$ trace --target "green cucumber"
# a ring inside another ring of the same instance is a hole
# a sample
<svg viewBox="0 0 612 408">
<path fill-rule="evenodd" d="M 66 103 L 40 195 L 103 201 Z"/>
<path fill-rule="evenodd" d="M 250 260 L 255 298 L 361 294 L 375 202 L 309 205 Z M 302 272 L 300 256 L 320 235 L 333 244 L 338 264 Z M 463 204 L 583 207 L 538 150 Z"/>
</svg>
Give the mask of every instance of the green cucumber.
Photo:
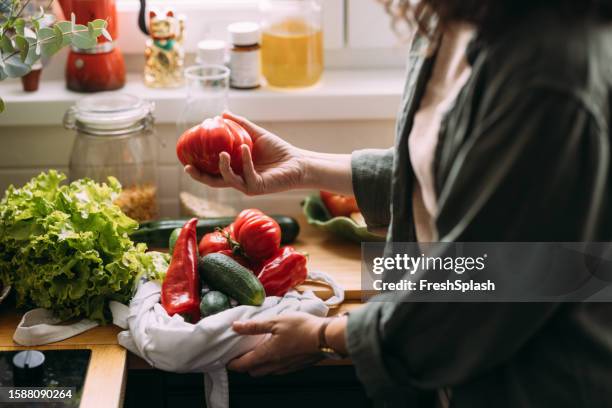
<svg viewBox="0 0 612 408">
<path fill-rule="evenodd" d="M 212 289 L 220 291 L 232 298 L 242 305 L 248 305 L 259 306 L 265 301 L 265 290 L 260 282 L 250 270 L 241 265 L 233 259 L 223 254 L 217 253 L 212 253 L 200 258 L 198 264 L 198 268 L 202 281 L 207 284 Z"/>
<path fill-rule="evenodd" d="M 229 299 L 226 295 L 218 291 L 210 291 L 203 296 L 201 301 L 200 306 L 201 317 L 204 318 L 218 313 L 228 309 L 231 307 Z"/>
<path fill-rule="evenodd" d="M 174 248 L 177 240 L 182 230 L 182 228 L 175 228 L 172 232 L 169 239 L 169 255 L 173 255 Z"/>
<path fill-rule="evenodd" d="M 157 249 L 166 248 L 169 242 L 170 236 L 175 228 L 180 228 L 189 220 L 185 219 L 178 219 L 176 220 L 164 220 L 148 222 L 141 224 L 138 230 L 130 234 L 130 238 L 137 243 L 146 243 L 150 249 Z M 281 229 L 281 243 L 285 245 L 293 243 L 296 239 L 300 231 L 299 223 L 293 218 L 281 215 L 272 215 L 271 217 L 277 221 Z M 212 218 L 200 220 L 197 225 L 197 229 L 198 241 L 204 235 L 208 233 L 213 232 L 218 228 L 224 228 L 234 221 L 235 217 L 223 217 L 221 218 Z"/>
</svg>

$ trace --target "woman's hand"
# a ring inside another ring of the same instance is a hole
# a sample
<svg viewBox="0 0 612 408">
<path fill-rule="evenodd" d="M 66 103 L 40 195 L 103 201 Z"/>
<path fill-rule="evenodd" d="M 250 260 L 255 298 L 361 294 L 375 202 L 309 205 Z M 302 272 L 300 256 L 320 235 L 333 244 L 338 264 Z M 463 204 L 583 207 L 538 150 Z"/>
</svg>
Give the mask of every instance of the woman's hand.
<svg viewBox="0 0 612 408">
<path fill-rule="evenodd" d="M 209 186 L 218 188 L 232 187 L 248 195 L 255 195 L 266 194 L 301 188 L 323 189 L 341 194 L 352 195 L 351 156 L 347 154 L 329 154 L 313 152 L 297 148 L 279 137 L 244 118 L 225 111 L 223 117 L 233 120 L 241 125 L 251 136 L 253 143 L 252 154 L 246 145 L 242 147 L 243 176 L 236 175 L 230 165 L 231 158 L 227 152 L 221 152 L 219 167 L 221 177 L 211 175 L 198 171 L 194 166 L 186 166 L 185 170 L 192 178 Z"/>
<path fill-rule="evenodd" d="M 222 177 L 215 177 L 199 171 L 194 166 L 187 166 L 186 171 L 193 178 L 212 187 L 233 187 L 248 195 L 257 195 L 278 192 L 303 187 L 305 178 L 305 163 L 304 156 L 301 150 L 291 145 L 272 133 L 258 126 L 244 118 L 225 111 L 223 117 L 234 121 L 241 125 L 251 136 L 253 143 L 253 149 L 252 154 L 247 146 L 242 146 L 243 177 L 235 174 L 230 165 L 230 155 L 226 152 L 220 153 L 220 160 L 219 169 Z"/>
<path fill-rule="evenodd" d="M 240 322 L 233 322 L 233 330 L 242 335 L 253 335 L 271 333 L 270 337 L 253 350 L 230 362 L 227 368 L 241 372 L 247 372 L 253 376 L 261 376 L 271 374 L 284 374 L 304 368 L 322 359 L 319 349 L 318 331 L 325 319 L 305 313 L 282 314 L 274 319 Z"/>
</svg>

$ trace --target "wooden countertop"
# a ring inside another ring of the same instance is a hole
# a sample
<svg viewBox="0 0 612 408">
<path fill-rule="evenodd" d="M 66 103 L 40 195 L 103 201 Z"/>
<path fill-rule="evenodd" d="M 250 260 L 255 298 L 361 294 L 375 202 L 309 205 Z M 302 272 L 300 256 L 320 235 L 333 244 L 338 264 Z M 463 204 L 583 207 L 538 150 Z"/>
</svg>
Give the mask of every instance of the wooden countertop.
<svg viewBox="0 0 612 408">
<path fill-rule="evenodd" d="M 87 372 L 81 404 L 81 408 L 98 407 L 122 407 L 127 369 L 150 368 L 147 363 L 135 356 L 131 355 L 117 343 L 117 334 L 122 330 L 114 325 L 95 328 L 77 336 L 44 346 L 31 347 L 39 350 L 60 349 L 90 349 L 92 353 L 89 367 Z M 359 307 L 361 299 L 360 280 L 360 246 L 327 235 L 306 224 L 304 218 L 299 218 L 302 229 L 298 241 L 294 244 L 296 248 L 309 254 L 309 268 L 324 271 L 333 276 L 345 289 L 346 303 L 329 313 L 333 315 Z M 28 349 L 13 342 L 12 337 L 15 329 L 21 318 L 21 313 L 14 310 L 3 308 L 0 304 L 0 351 Z M 325 286 L 309 286 L 319 296 L 326 299 L 331 293 Z M 323 361 L 323 365 L 342 364 L 349 364 L 349 361 Z"/>
</svg>

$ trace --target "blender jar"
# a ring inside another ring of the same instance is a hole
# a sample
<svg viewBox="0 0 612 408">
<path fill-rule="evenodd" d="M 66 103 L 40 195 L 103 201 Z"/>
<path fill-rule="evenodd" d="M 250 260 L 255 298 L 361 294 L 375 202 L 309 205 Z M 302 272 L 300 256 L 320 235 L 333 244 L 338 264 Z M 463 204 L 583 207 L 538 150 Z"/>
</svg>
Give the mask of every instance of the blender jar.
<svg viewBox="0 0 612 408">
<path fill-rule="evenodd" d="M 265 0 L 260 3 L 262 18 L 262 35 L 261 46 L 262 72 L 270 86 L 286 88 L 305 87 L 317 83 L 322 75 L 324 63 L 323 58 L 323 39 L 321 3 L 317 0 Z"/>
<path fill-rule="evenodd" d="M 115 176 L 123 186 L 122 192 L 115 202 L 130 217 L 140 222 L 149 221 L 158 218 L 158 205 L 157 148 L 153 134 L 153 105 L 132 95 L 112 93 L 104 93 L 83 98 L 67 111 L 64 120 L 64 127 L 77 132 L 70 159 L 69 172 L 71 181 L 82 178 L 89 178 L 99 182 L 105 182 L 109 176 Z"/>
</svg>

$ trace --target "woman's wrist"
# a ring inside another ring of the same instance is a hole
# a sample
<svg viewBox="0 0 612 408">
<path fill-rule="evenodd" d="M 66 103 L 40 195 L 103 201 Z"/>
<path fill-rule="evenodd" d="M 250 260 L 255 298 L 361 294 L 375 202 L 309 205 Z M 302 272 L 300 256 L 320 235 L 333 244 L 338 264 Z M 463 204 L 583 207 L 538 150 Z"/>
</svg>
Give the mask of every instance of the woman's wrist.
<svg viewBox="0 0 612 408">
<path fill-rule="evenodd" d="M 303 188 L 326 190 L 340 194 L 349 195 L 353 195 L 352 182 L 351 154 L 328 154 L 302 150 L 300 154 L 304 171 Z"/>
<path fill-rule="evenodd" d="M 327 345 L 338 353 L 343 356 L 348 356 L 348 349 L 346 343 L 346 330 L 348 319 L 347 315 L 336 318 L 334 318 L 327 326 L 324 334 Z"/>
</svg>

